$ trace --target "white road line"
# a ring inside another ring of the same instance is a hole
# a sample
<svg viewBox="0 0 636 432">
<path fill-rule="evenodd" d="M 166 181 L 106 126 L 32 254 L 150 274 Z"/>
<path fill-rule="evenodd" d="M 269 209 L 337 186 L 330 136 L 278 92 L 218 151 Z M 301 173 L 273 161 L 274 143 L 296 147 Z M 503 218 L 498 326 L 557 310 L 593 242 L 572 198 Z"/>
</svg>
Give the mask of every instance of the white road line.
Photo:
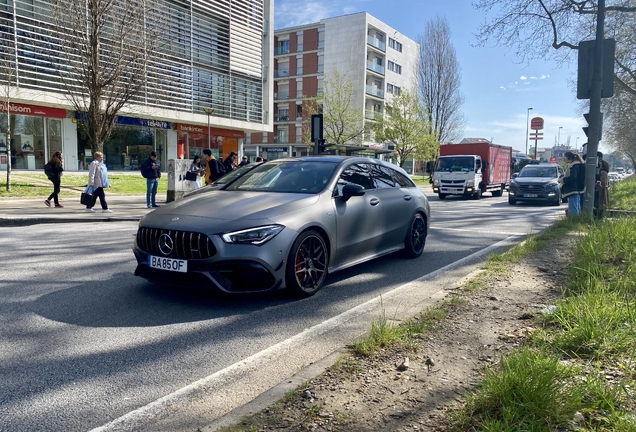
<svg viewBox="0 0 636 432">
<path fill-rule="evenodd" d="M 232 380 L 232 375 L 244 370 L 258 368 L 258 364 L 277 356 L 279 352 L 292 352 L 293 347 L 303 347 L 307 339 L 314 339 L 333 329 L 340 327 L 356 317 L 374 309 L 380 303 L 396 296 L 402 291 L 409 289 L 414 283 L 433 279 L 445 272 L 462 266 L 501 247 L 509 246 L 516 243 L 519 235 L 514 235 L 446 266 L 398 287 L 392 290 L 318 324 L 249 357 L 214 373 L 157 400 L 130 412 L 106 424 L 91 430 L 90 432 L 102 432 L 132 430 L 142 422 L 151 420 L 180 402 L 186 400 L 201 388 L 208 387 L 216 382 L 225 383 Z"/>
<path fill-rule="evenodd" d="M 431 226 L 430 229 L 433 230 L 444 230 L 453 231 L 468 232 L 473 233 L 478 232 L 477 230 L 473 229 L 453 228 L 447 227 Z M 492 231 L 488 231 L 488 234 L 490 234 L 512 236 L 524 236 L 529 234 L 527 233 L 514 233 L 508 232 Z"/>
</svg>

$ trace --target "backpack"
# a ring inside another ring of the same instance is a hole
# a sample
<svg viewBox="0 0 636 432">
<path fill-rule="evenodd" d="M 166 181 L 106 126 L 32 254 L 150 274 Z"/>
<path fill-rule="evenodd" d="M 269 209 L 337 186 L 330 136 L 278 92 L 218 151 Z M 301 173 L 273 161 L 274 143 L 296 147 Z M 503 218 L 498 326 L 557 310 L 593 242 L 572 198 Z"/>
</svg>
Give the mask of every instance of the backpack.
<svg viewBox="0 0 636 432">
<path fill-rule="evenodd" d="M 49 162 L 45 164 L 44 168 L 44 172 L 46 176 L 50 179 L 55 176 L 54 171 L 53 173 L 53 168 L 50 162 Z"/>
</svg>

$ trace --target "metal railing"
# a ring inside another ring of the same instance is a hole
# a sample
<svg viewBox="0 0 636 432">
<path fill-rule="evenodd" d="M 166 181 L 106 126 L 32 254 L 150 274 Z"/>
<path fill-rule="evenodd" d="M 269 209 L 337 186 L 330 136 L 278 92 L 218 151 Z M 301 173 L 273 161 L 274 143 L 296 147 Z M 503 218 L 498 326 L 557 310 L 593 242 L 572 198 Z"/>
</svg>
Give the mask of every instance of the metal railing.
<svg viewBox="0 0 636 432">
<path fill-rule="evenodd" d="M 382 75 L 385 75 L 385 68 L 371 61 L 367 61 L 367 69 L 371 70 L 378 73 Z"/>
<path fill-rule="evenodd" d="M 380 50 L 384 52 L 386 52 L 386 44 L 377 39 L 373 37 L 368 35 L 367 40 L 368 44 L 379 49 Z"/>
<path fill-rule="evenodd" d="M 383 90 L 376 87 L 370 86 L 366 86 L 366 93 L 371 95 L 376 96 L 381 98 L 384 97 L 384 92 Z"/>
<path fill-rule="evenodd" d="M 289 77 L 290 73 L 289 70 L 275 70 L 274 72 L 274 76 L 275 78 L 284 77 Z"/>
</svg>

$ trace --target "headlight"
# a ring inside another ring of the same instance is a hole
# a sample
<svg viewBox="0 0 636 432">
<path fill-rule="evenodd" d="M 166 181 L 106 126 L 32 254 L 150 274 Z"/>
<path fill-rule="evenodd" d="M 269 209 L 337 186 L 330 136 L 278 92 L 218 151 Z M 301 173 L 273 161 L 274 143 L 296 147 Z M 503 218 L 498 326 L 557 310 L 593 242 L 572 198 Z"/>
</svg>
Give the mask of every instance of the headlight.
<svg viewBox="0 0 636 432">
<path fill-rule="evenodd" d="M 236 244 L 245 244 L 260 245 L 265 243 L 273 238 L 285 228 L 281 225 L 267 225 L 243 230 L 226 233 L 221 235 L 221 237 L 225 243 Z"/>
<path fill-rule="evenodd" d="M 434 179 L 433 182 L 434 186 L 439 186 L 439 181 L 438 179 Z"/>
<path fill-rule="evenodd" d="M 474 180 L 469 180 L 466 182 L 466 186 L 471 187 L 473 187 L 475 182 Z"/>
</svg>

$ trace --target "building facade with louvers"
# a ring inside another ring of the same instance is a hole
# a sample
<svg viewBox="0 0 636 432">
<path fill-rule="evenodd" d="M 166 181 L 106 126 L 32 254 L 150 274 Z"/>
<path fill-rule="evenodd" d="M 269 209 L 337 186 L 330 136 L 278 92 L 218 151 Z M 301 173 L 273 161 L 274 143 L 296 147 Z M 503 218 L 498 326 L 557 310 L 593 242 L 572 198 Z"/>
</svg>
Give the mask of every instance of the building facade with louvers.
<svg viewBox="0 0 636 432">
<path fill-rule="evenodd" d="M 143 18 L 147 34 L 157 38 L 157 48 L 143 70 L 143 86 L 121 110 L 113 137 L 104 144 L 106 164 L 112 169 L 136 170 L 152 150 L 157 151 L 164 163 L 169 159 L 190 158 L 209 147 L 220 158 L 232 151 L 241 151 L 246 132 L 267 132 L 273 128 L 269 107 L 273 93 L 272 68 L 268 66 L 273 60 L 273 0 L 139 0 L 139 5 L 155 15 Z M 69 63 L 68 35 L 54 18 L 52 1 L 34 0 L 0 0 L 0 101 L 0 163 L 1 170 L 7 158 L 5 146 L 11 145 L 13 166 L 17 169 L 41 169 L 55 150 L 64 151 L 67 170 L 85 169 L 92 158 L 91 152 L 76 126 L 81 113 L 77 113 L 68 96 L 68 84 L 62 85 L 65 63 Z M 109 50 L 119 49 L 117 36 L 101 41 L 101 48 L 107 57 Z M 88 6 L 101 0 L 84 0 Z M 7 111 L 11 122 L 8 136 Z M 107 61 L 99 67 L 110 67 Z M 78 78 L 77 87 L 83 88 Z"/>
</svg>

